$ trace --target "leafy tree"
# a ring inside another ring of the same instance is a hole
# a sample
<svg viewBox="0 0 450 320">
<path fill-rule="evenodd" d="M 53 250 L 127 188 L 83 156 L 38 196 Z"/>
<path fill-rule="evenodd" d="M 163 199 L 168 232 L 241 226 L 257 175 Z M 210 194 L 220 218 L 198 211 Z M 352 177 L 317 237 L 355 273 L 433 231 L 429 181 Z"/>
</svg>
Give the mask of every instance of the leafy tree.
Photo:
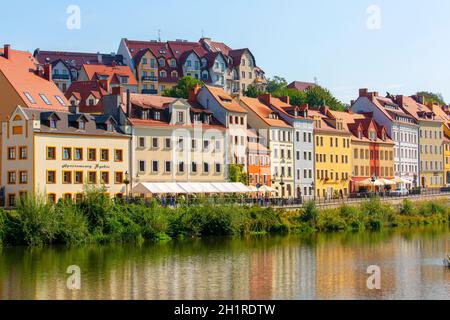
<svg viewBox="0 0 450 320">
<path fill-rule="evenodd" d="M 253 98 L 256 98 L 261 95 L 265 93 L 267 93 L 266 92 L 262 90 L 257 86 L 253 84 L 251 85 L 249 85 L 247 90 L 244 93 L 245 96 Z"/>
<path fill-rule="evenodd" d="M 248 177 L 246 173 L 244 171 L 244 165 L 230 164 L 229 167 L 229 171 L 228 175 L 230 183 L 231 182 L 240 182 L 246 185 L 248 184 Z"/>
<path fill-rule="evenodd" d="M 278 90 L 286 88 L 288 84 L 285 78 L 277 76 L 274 76 L 274 78 L 268 80 L 267 87 L 267 92 L 272 93 Z"/>
<path fill-rule="evenodd" d="M 424 96 L 425 100 L 425 103 L 437 103 L 441 105 L 446 105 L 446 104 L 443 97 L 441 93 L 434 93 L 425 91 L 424 91 L 417 92 L 416 96 Z"/>
<path fill-rule="evenodd" d="M 308 104 L 313 107 L 321 106 L 325 104 L 330 107 L 331 110 L 339 111 L 343 111 L 345 108 L 343 104 L 337 99 L 333 96 L 329 90 L 320 86 L 316 86 L 311 88 L 306 91 L 307 101 Z"/>
<path fill-rule="evenodd" d="M 307 93 L 302 91 L 294 90 L 296 89 L 280 88 L 271 94 L 275 97 L 279 97 L 288 96 L 290 97 L 290 104 L 295 106 L 299 106 L 304 104 L 307 103 Z"/>
<path fill-rule="evenodd" d="M 180 78 L 176 86 L 170 89 L 165 90 L 162 95 L 167 97 L 180 98 L 188 99 L 190 90 L 195 86 L 198 85 L 202 86 L 204 84 L 199 80 L 189 76 L 185 76 L 187 77 Z"/>
</svg>

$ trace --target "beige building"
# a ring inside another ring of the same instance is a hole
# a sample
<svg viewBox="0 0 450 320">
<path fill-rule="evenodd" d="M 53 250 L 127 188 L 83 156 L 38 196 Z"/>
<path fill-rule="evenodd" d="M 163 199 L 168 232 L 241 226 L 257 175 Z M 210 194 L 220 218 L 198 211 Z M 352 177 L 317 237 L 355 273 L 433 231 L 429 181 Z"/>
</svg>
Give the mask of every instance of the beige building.
<svg viewBox="0 0 450 320">
<path fill-rule="evenodd" d="M 121 92 L 117 92 L 104 100 L 105 113 L 116 114 L 124 130 L 132 134 L 132 149 L 131 156 L 133 165 L 132 174 L 132 186 L 144 182 L 224 182 L 226 173 L 225 154 L 225 128 L 213 116 L 211 111 L 192 106 L 188 100 L 141 94 L 128 94 Z"/>
<path fill-rule="evenodd" d="M 103 116 L 93 117 L 88 115 L 77 113 L 75 108 L 74 113 L 49 110 L 40 110 L 17 107 L 8 119 L 2 123 L 2 148 L 7 151 L 2 154 L 2 179 L 1 184 L 5 187 L 6 207 L 14 207 L 19 197 L 27 195 L 43 195 L 51 202 L 55 202 L 61 199 L 79 200 L 82 196 L 85 184 L 103 186 L 110 197 L 122 197 L 126 192 L 125 177 L 129 169 L 129 149 L 130 137 L 121 133 L 114 119 L 109 116 Z"/>
<path fill-rule="evenodd" d="M 422 97 L 415 97 L 397 96 L 396 101 L 405 111 L 415 118 L 420 127 L 419 133 L 420 185 L 423 188 L 440 188 L 445 185 L 444 178 L 444 128 L 443 130 L 444 121 L 433 111 L 429 107 L 425 105 Z"/>
<path fill-rule="evenodd" d="M 294 128 L 282 119 L 280 119 L 279 115 L 264 103 L 263 96 L 259 99 L 255 98 L 242 97 L 240 101 L 242 107 L 248 111 L 248 122 L 251 128 L 258 130 L 258 133 L 266 139 L 269 150 L 271 150 L 271 167 L 272 187 L 278 190 L 278 196 L 284 198 L 291 198 L 295 197 L 294 174 Z M 275 101 L 278 98 L 266 97 L 265 98 Z"/>
</svg>

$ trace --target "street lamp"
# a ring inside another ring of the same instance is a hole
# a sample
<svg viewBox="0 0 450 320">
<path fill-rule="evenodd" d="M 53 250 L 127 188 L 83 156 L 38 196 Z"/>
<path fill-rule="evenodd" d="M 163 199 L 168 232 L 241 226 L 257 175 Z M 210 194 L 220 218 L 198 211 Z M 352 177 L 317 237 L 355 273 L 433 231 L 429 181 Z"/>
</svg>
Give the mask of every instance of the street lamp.
<svg viewBox="0 0 450 320">
<path fill-rule="evenodd" d="M 126 203 L 128 203 L 128 198 L 129 196 L 128 191 L 128 187 L 130 184 L 130 178 L 128 170 L 127 172 L 126 170 L 125 175 L 124 183 L 126 187 Z"/>
</svg>

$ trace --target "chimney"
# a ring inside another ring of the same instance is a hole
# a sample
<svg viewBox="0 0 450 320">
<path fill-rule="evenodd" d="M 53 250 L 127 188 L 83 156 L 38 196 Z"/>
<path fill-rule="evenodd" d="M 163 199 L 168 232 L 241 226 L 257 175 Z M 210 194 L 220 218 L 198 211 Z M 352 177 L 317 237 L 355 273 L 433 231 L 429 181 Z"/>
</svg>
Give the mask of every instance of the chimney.
<svg viewBox="0 0 450 320">
<path fill-rule="evenodd" d="M 117 66 L 117 63 L 114 59 L 111 64 L 111 65 L 113 68 Z"/>
<path fill-rule="evenodd" d="M 126 92 L 127 93 L 126 102 L 126 116 L 129 117 L 130 117 L 131 111 L 131 96 L 130 91 L 128 88 Z"/>
<path fill-rule="evenodd" d="M 51 82 L 52 80 L 52 65 L 48 63 L 44 65 L 44 70 L 43 77 L 49 81 Z"/>
<path fill-rule="evenodd" d="M 270 106 L 271 104 L 272 95 L 269 93 L 265 94 L 263 94 L 258 97 L 259 100 L 263 103 Z"/>
<path fill-rule="evenodd" d="M 402 95 L 397 95 L 395 101 L 393 101 L 401 107 L 403 107 L 404 103 L 404 96 Z"/>
<path fill-rule="evenodd" d="M 5 59 L 9 59 L 10 57 L 10 50 L 11 46 L 9 44 L 5 44 L 4 47 L 4 55 Z"/>
<path fill-rule="evenodd" d="M 112 94 L 115 95 L 122 96 L 124 92 L 124 90 L 123 86 L 117 86 L 112 88 Z"/>
<path fill-rule="evenodd" d="M 328 106 L 324 105 L 320 107 L 320 112 L 324 115 L 328 116 L 329 110 Z"/>
<path fill-rule="evenodd" d="M 367 97 L 368 93 L 368 89 L 366 88 L 361 88 L 363 89 L 359 89 L 359 97 Z"/>
<path fill-rule="evenodd" d="M 290 105 L 290 97 L 288 96 L 285 96 L 278 98 L 285 103 Z"/>
<path fill-rule="evenodd" d="M 190 89 L 189 94 L 188 101 L 191 103 L 196 103 L 197 101 L 197 97 L 201 89 L 201 86 L 198 84 L 195 85 L 195 86 Z"/>
</svg>

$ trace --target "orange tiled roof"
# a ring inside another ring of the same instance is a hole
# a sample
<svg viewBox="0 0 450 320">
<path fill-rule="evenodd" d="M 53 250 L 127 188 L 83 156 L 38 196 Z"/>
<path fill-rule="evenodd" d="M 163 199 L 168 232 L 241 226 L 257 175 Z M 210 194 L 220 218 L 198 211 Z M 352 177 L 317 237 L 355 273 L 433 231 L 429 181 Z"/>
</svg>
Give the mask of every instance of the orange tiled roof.
<svg viewBox="0 0 450 320">
<path fill-rule="evenodd" d="M 84 64 L 83 67 L 89 80 L 95 80 L 95 75 L 103 75 L 108 76 L 108 81 L 112 81 L 115 76 L 124 76 L 128 77 L 128 85 L 137 85 L 137 81 L 135 76 L 132 71 L 128 66 L 114 66 L 96 65 Z"/>
<path fill-rule="evenodd" d="M 256 98 L 242 97 L 241 102 L 243 103 L 257 115 L 268 125 L 270 126 L 286 128 L 292 128 L 292 126 L 287 123 L 283 120 L 279 118 L 277 119 L 271 119 L 269 116 L 275 112 Z"/>
<path fill-rule="evenodd" d="M 227 93 L 221 88 L 205 85 L 204 87 L 211 93 L 219 104 L 228 111 L 232 112 L 243 113 L 247 113 L 247 111 L 241 106 Z"/>
<path fill-rule="evenodd" d="M 0 71 L 6 78 L 13 88 L 18 94 L 23 101 L 24 107 L 43 109 L 51 109 L 61 111 L 66 111 L 69 104 L 64 95 L 53 82 L 46 79 L 36 74 L 37 66 L 36 62 L 31 53 L 27 52 L 10 49 L 8 60 L 3 55 L 3 50 L 2 48 L 0 59 Z M 47 99 L 48 105 L 41 96 L 44 95 Z M 27 98 L 25 93 L 29 94 L 31 100 Z"/>
<path fill-rule="evenodd" d="M 442 120 L 440 116 L 435 117 L 435 113 L 430 108 L 425 105 L 421 104 L 416 101 L 411 97 L 405 96 L 398 100 L 401 100 L 403 104 L 402 107 L 406 112 L 412 116 L 417 120 L 424 121 L 438 122 L 442 122 Z M 432 118 L 423 117 L 424 114 L 429 114 Z"/>
</svg>

